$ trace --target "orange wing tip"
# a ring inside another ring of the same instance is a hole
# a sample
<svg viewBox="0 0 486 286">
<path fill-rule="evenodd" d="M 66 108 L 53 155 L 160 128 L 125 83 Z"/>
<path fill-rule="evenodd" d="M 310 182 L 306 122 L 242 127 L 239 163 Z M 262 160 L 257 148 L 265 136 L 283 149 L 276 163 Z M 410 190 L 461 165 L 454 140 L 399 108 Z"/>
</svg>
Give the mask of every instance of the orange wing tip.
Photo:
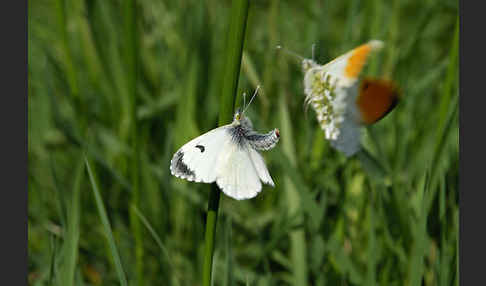
<svg viewBox="0 0 486 286">
<path fill-rule="evenodd" d="M 360 112 L 362 124 L 363 123 L 367 125 L 375 123 L 384 117 L 395 108 L 401 98 L 401 94 L 397 85 L 393 82 L 388 80 L 370 79 L 364 79 L 361 84 L 360 89 L 360 93 L 357 100 L 357 105 Z"/>
<path fill-rule="evenodd" d="M 373 51 L 381 49 L 384 45 L 383 41 L 377 40 L 372 40 L 356 48 L 350 52 L 351 54 L 346 65 L 345 71 L 345 75 L 350 78 L 357 78 L 359 74 L 362 70 L 365 64 L 370 53 Z"/>
</svg>

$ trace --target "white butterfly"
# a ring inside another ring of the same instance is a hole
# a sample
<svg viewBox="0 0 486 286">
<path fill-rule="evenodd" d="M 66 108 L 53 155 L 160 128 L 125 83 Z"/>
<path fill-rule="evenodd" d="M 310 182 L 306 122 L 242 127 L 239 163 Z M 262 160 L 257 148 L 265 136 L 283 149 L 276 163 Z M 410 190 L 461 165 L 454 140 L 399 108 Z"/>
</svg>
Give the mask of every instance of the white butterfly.
<svg viewBox="0 0 486 286">
<path fill-rule="evenodd" d="M 232 123 L 214 129 L 190 141 L 181 147 L 173 156 L 170 166 L 171 174 L 177 177 L 191 181 L 207 183 L 216 182 L 220 189 L 227 195 L 238 200 L 254 198 L 262 189 L 261 181 L 274 187 L 274 183 L 261 156 L 258 151 L 272 149 L 280 139 L 279 129 L 275 129 L 265 134 L 260 134 L 254 131 L 250 119 L 243 114 L 250 102 L 243 111 L 237 110 Z M 252 98 L 257 94 L 258 88 Z"/>
</svg>

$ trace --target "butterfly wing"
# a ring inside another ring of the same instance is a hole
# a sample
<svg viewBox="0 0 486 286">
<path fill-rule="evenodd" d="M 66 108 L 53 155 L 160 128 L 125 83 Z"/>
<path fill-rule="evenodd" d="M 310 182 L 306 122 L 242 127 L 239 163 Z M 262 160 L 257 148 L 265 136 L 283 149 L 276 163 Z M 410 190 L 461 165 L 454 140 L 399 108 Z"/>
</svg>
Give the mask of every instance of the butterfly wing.
<svg viewBox="0 0 486 286">
<path fill-rule="evenodd" d="M 172 174 L 177 177 L 191 181 L 210 183 L 216 180 L 219 161 L 224 150 L 221 146 L 226 146 L 231 140 L 231 135 L 227 132 L 228 128 L 228 124 L 214 129 L 190 141 L 181 147 L 174 155 L 171 161 L 170 169 Z"/>
<path fill-rule="evenodd" d="M 391 111 L 398 103 L 400 96 L 397 86 L 392 82 L 387 80 L 371 79 L 367 78 L 362 81 L 356 102 L 359 110 L 359 118 L 362 123 L 367 125 L 372 124 L 378 121 Z"/>
<path fill-rule="evenodd" d="M 252 161 L 254 167 L 259 177 L 263 183 L 270 185 L 274 188 L 275 185 L 270 175 L 262 156 L 261 155 L 258 151 L 254 149 L 250 149 L 250 150 L 249 154 Z"/>
<path fill-rule="evenodd" d="M 332 77 L 338 79 L 340 87 L 348 87 L 356 82 L 363 68 L 366 63 L 369 56 L 372 52 L 381 49 L 383 46 L 383 42 L 376 40 L 372 40 L 367 43 L 357 47 L 354 49 L 340 56 L 322 67 L 323 70 Z"/>
<path fill-rule="evenodd" d="M 360 126 L 353 120 L 348 117 L 343 120 L 340 133 L 338 137 L 334 140 L 330 140 L 331 145 L 336 149 L 344 153 L 348 157 L 354 154 L 360 150 L 360 141 L 361 133 Z"/>
<path fill-rule="evenodd" d="M 262 187 L 260 180 L 259 174 L 250 156 L 252 150 L 249 146 L 243 147 L 236 144 L 228 144 L 224 147 L 224 151 L 222 154 L 221 163 L 219 166 L 219 174 L 216 181 L 218 185 L 225 194 L 237 200 L 249 199 L 254 197 L 261 191 Z"/>
</svg>

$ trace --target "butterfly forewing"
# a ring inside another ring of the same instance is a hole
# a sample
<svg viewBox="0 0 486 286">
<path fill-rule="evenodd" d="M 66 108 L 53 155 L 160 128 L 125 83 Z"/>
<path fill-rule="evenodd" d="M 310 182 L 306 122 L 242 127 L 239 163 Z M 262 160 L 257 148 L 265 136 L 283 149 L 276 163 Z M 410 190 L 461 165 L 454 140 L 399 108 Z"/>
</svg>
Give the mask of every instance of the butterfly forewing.
<svg viewBox="0 0 486 286">
<path fill-rule="evenodd" d="M 220 158 L 221 153 L 224 149 L 222 147 L 228 144 L 231 139 L 227 131 L 229 126 L 227 125 L 212 130 L 192 140 L 184 145 L 175 153 L 170 166 L 171 172 L 174 176 L 192 181 L 210 183 L 216 181 L 217 172 L 217 168 Z"/>
<path fill-rule="evenodd" d="M 370 54 L 374 51 L 382 48 L 384 44 L 380 41 L 376 40 L 371 41 L 358 47 L 340 56 L 322 67 L 330 76 L 334 78 L 339 79 L 339 84 L 344 87 L 349 87 L 357 81 L 359 76 L 365 65 Z"/>
</svg>

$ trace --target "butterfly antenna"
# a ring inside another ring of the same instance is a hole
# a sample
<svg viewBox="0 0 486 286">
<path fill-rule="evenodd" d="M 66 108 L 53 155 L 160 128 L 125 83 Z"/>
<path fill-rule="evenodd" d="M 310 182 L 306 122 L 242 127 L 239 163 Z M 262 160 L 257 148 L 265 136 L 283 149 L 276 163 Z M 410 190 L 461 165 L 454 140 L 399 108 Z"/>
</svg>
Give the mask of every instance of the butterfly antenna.
<svg viewBox="0 0 486 286">
<path fill-rule="evenodd" d="M 244 113 L 248 107 L 249 107 L 251 103 L 258 93 L 259 89 L 260 89 L 260 85 L 258 85 L 256 89 L 255 90 L 255 91 L 248 104 L 244 109 L 242 113 Z"/>
<path fill-rule="evenodd" d="M 243 109 L 246 109 L 246 92 L 243 92 L 243 101 L 244 99 Z"/>
<path fill-rule="evenodd" d="M 294 56 L 300 59 L 300 60 L 304 60 L 305 58 L 302 56 L 296 53 L 281 46 L 282 45 L 278 45 L 275 47 L 279 50 L 281 50 L 285 52 L 290 55 Z"/>
<path fill-rule="evenodd" d="M 315 50 L 316 44 L 314 44 L 316 43 L 312 44 L 312 60 L 315 61 Z"/>
</svg>

